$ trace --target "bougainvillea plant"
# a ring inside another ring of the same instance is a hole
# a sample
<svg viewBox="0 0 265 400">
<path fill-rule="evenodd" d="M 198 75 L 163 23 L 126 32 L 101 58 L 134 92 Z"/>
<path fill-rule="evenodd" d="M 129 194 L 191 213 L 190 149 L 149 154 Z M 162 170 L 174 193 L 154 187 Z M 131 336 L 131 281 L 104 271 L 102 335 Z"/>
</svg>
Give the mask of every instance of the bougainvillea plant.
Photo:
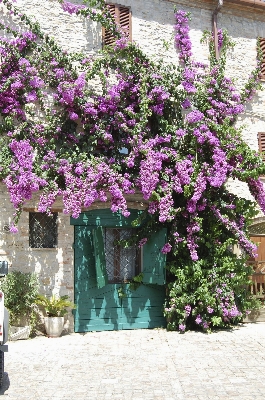
<svg viewBox="0 0 265 400">
<path fill-rule="evenodd" d="M 221 56 L 216 61 L 212 35 L 207 31 L 202 39 L 209 42 L 210 52 L 209 66 L 193 59 L 189 30 L 189 15 L 184 11 L 175 11 L 175 44 L 179 57 L 178 65 L 152 61 L 137 45 L 126 40 L 126 34 L 120 31 L 103 0 L 84 0 L 82 5 L 62 0 L 58 0 L 64 11 L 97 21 L 117 37 L 115 45 L 100 51 L 100 57 L 64 52 L 54 39 L 43 33 L 38 23 L 26 15 L 9 0 L 1 0 L 2 6 L 24 26 L 24 30 L 0 23 L 2 34 L 0 38 L 0 125 L 1 155 L 0 178 L 6 185 L 15 209 L 15 216 L 11 231 L 16 232 L 18 219 L 24 204 L 36 192 L 40 193 L 38 211 L 49 213 L 57 197 L 61 198 L 64 212 L 75 218 L 95 201 L 105 202 L 110 199 L 112 211 L 128 216 L 126 195 L 140 192 L 147 204 L 137 239 L 138 245 L 143 247 L 152 232 L 164 226 L 168 227 L 168 241 L 161 251 L 168 256 L 168 293 L 165 305 L 168 328 L 183 331 L 194 326 L 207 330 L 214 326 L 220 326 L 239 321 L 250 306 L 250 300 L 246 289 L 250 272 L 244 261 L 257 250 L 248 235 L 248 226 L 256 211 L 256 204 L 265 212 L 265 194 L 259 176 L 265 173 L 265 166 L 258 154 L 250 149 L 242 140 L 241 129 L 235 127 L 237 116 L 244 111 L 245 105 L 259 88 L 259 63 L 240 92 L 225 74 L 226 53 L 232 44 L 226 32 L 219 30 L 218 39 Z M 235 179 L 247 183 L 255 202 L 246 201 L 229 192 L 226 185 L 228 179 Z M 241 256 L 236 256 L 232 250 L 237 245 L 241 250 Z M 92 85 L 93 79 L 98 82 L 97 87 Z"/>
</svg>

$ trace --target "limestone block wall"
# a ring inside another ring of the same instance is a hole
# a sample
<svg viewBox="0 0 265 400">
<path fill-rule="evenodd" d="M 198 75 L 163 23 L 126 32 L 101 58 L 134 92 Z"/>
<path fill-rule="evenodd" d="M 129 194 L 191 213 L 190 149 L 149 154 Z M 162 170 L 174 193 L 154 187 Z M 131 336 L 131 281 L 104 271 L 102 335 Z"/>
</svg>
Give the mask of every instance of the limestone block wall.
<svg viewBox="0 0 265 400">
<path fill-rule="evenodd" d="M 30 248 L 29 243 L 29 211 L 37 211 L 35 199 L 28 203 L 22 214 L 18 225 L 19 231 L 16 235 L 9 232 L 9 226 L 12 222 L 14 210 L 12 205 L 9 199 L 9 195 L 4 184 L 0 184 L 0 260 L 6 260 L 9 264 L 9 272 L 17 270 L 24 272 L 35 272 L 38 276 L 40 287 L 40 292 L 49 296 L 53 294 L 60 295 L 69 295 L 72 301 L 74 300 L 74 282 L 73 251 L 72 246 L 74 239 L 73 233 L 75 228 L 70 225 L 70 217 L 62 213 L 62 211 L 58 213 L 58 244 L 57 248 L 48 249 L 36 248 Z M 73 318 L 70 313 L 66 319 L 67 327 L 73 331 Z M 54 211 L 58 211 L 61 209 L 55 208 Z"/>
</svg>

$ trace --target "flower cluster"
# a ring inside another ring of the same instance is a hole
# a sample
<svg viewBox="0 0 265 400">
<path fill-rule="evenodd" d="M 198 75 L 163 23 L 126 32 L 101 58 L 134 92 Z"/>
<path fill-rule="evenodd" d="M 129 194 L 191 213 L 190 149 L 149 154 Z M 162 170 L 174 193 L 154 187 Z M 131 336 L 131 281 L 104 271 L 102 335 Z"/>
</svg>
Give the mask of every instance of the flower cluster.
<svg viewBox="0 0 265 400">
<path fill-rule="evenodd" d="M 31 199 L 32 193 L 38 190 L 43 187 L 47 184 L 46 180 L 37 176 L 33 171 L 33 156 L 32 148 L 28 140 L 17 141 L 15 139 L 10 142 L 10 148 L 14 155 L 14 158 L 10 166 L 10 172 L 4 181 L 9 191 L 11 201 L 16 209 L 19 210 L 22 202 L 25 200 Z"/>
<path fill-rule="evenodd" d="M 64 0 L 62 4 L 62 9 L 70 14 L 75 14 L 81 9 L 85 8 L 85 6 L 83 5 L 76 5 L 70 2 Z"/>
<path fill-rule="evenodd" d="M 180 10 L 175 13 L 176 22 L 175 29 L 176 33 L 175 38 L 175 43 L 177 48 L 180 51 L 179 56 L 181 60 L 185 60 L 185 61 L 191 57 L 192 53 L 191 48 L 192 50 L 192 46 L 191 41 L 189 35 L 189 24 L 188 26 L 189 18 L 189 14 L 184 11 Z"/>
<path fill-rule="evenodd" d="M 218 302 L 220 306 L 223 317 L 222 317 L 224 322 L 230 322 L 237 317 L 241 317 L 242 313 L 239 311 L 235 301 L 234 291 L 227 291 L 227 284 L 223 282 L 222 287 L 217 287 L 216 290 L 216 297 Z"/>
</svg>

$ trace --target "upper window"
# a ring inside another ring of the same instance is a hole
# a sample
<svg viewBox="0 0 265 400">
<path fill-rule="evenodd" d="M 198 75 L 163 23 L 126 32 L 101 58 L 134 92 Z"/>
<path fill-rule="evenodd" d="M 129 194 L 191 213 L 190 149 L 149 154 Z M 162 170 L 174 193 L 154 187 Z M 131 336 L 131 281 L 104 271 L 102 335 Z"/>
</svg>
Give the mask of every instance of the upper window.
<svg viewBox="0 0 265 400">
<path fill-rule="evenodd" d="M 262 51 L 263 57 L 262 61 L 261 70 L 260 78 L 263 80 L 265 80 L 265 38 L 260 38 L 260 46 Z"/>
<path fill-rule="evenodd" d="M 131 12 L 129 7 L 127 7 L 117 4 L 109 4 L 106 6 L 108 6 L 110 13 L 115 20 L 116 23 L 118 27 L 124 34 L 126 36 L 131 40 L 132 39 L 131 30 Z M 111 31 L 106 29 L 103 27 L 102 33 L 103 41 L 103 46 L 108 45 L 114 45 L 116 39 Z"/>
<path fill-rule="evenodd" d="M 51 216 L 44 213 L 30 212 L 29 215 L 29 246 L 32 248 L 53 248 L 57 246 L 57 221 L 58 213 L 51 213 Z"/>
</svg>

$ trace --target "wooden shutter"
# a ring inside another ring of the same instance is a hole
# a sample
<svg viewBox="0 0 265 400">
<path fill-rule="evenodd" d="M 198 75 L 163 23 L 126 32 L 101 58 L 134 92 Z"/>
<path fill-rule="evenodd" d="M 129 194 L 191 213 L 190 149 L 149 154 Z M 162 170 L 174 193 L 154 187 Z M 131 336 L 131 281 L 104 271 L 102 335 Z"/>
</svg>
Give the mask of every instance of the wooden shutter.
<svg viewBox="0 0 265 400">
<path fill-rule="evenodd" d="M 167 231 L 165 228 L 155 233 L 150 237 L 148 241 L 143 247 L 143 283 L 155 284 L 162 285 L 165 283 L 165 273 L 166 255 L 160 252 L 162 248 L 166 242 L 167 236 Z"/>
<path fill-rule="evenodd" d="M 95 260 L 96 275 L 97 283 L 98 288 L 101 288 L 108 284 L 108 278 L 106 270 L 106 265 L 105 252 L 103 238 L 103 229 L 102 227 L 98 227 L 92 231 L 94 248 Z"/>
<path fill-rule="evenodd" d="M 130 41 L 132 36 L 131 33 L 131 12 L 129 7 L 121 6 L 123 5 L 113 4 L 108 4 L 109 11 L 112 16 L 115 20 L 116 23 L 123 32 L 125 32 L 126 36 L 128 36 Z M 114 37 L 112 32 L 107 29 L 106 30 L 103 26 L 102 32 L 103 42 L 103 46 L 110 45 L 114 45 L 116 38 Z"/>
<path fill-rule="evenodd" d="M 131 15 L 129 7 L 119 6 L 119 24 L 122 31 L 123 32 L 124 32 L 129 39 L 130 41 L 131 39 Z"/>
<path fill-rule="evenodd" d="M 260 151 L 261 155 L 261 156 L 264 162 L 265 162 L 265 132 L 259 132 L 258 135 L 259 153 Z"/>
<path fill-rule="evenodd" d="M 265 38 L 260 38 L 260 45 L 263 55 L 262 63 L 261 67 L 261 71 L 260 78 L 265 80 Z"/>
<path fill-rule="evenodd" d="M 114 44 L 115 40 L 113 36 L 112 32 L 103 27 L 102 33 L 103 39 L 103 45 L 110 45 Z M 110 13 L 113 18 L 117 21 L 117 14 L 115 17 L 115 4 L 109 4 L 108 7 Z"/>
</svg>

